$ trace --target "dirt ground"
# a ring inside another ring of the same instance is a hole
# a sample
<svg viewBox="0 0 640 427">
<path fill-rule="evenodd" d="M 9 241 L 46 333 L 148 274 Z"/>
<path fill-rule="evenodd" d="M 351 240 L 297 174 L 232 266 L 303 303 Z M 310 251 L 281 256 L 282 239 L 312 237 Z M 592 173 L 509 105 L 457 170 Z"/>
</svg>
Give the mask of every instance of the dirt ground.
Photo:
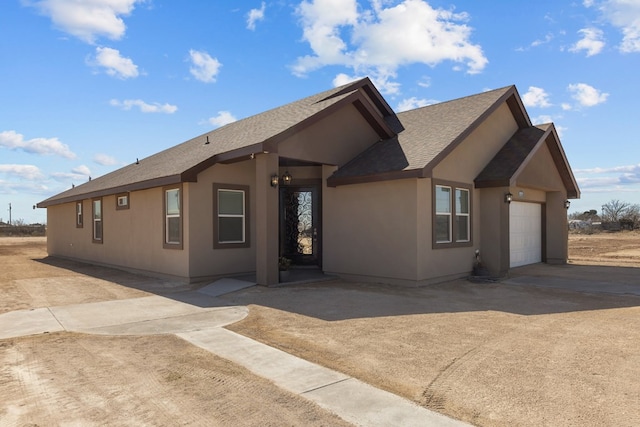
<svg viewBox="0 0 640 427">
<path fill-rule="evenodd" d="M 462 280 L 416 289 L 348 283 L 339 281 L 277 288 L 256 287 L 224 296 L 228 303 L 249 305 L 250 313 L 246 319 L 227 328 L 403 396 L 436 411 L 482 426 L 640 426 L 640 297 L 580 293 L 498 283 L 477 284 Z M 239 367 L 172 336 L 118 337 L 57 333 L 0 341 L 0 426 L 45 425 L 347 425 L 339 419 L 299 397 L 288 394 Z M 172 285 L 107 269 L 47 259 L 42 238 L 19 240 L 0 239 L 0 312 L 54 305 L 144 296 Z M 598 275 L 605 280 L 622 276 L 627 283 L 640 276 L 640 233 L 570 235 L 570 266 L 543 266 L 534 273 L 580 278 Z"/>
<path fill-rule="evenodd" d="M 171 335 L 129 337 L 98 336 L 63 332 L 0 340 L 0 426 L 162 426 L 166 425 L 217 426 L 282 426 L 286 425 L 345 426 L 349 424 L 305 399 L 286 391 L 234 364 Z M 0 238 L 0 313 L 14 310 L 145 296 L 151 290 L 166 287 L 171 284 L 108 269 L 67 262 L 54 262 L 46 259 L 45 239 L 40 238 Z"/>
<path fill-rule="evenodd" d="M 337 283 L 300 286 L 275 290 L 256 288 L 229 298 L 235 303 L 248 305 L 251 313 L 246 319 L 227 328 L 304 358 L 340 371 L 405 397 L 434 410 L 480 426 L 640 426 L 640 297 L 577 293 L 558 290 L 456 281 L 418 289 L 400 289 L 386 286 Z M 624 233 L 570 236 L 570 266 L 547 266 L 535 271 L 578 279 L 598 277 L 605 281 L 619 277 L 626 283 L 640 283 L 640 270 L 613 268 L 611 266 L 640 267 L 640 233 Z M 595 263 L 608 267 L 592 267 Z"/>
</svg>

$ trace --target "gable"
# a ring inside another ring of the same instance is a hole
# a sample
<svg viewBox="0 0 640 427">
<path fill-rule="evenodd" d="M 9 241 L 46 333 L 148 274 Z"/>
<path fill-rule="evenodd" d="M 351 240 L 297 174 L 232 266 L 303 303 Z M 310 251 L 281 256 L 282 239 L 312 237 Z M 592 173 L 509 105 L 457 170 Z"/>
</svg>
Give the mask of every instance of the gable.
<svg viewBox="0 0 640 427">
<path fill-rule="evenodd" d="M 508 105 L 504 103 L 493 112 L 474 130 L 458 144 L 434 167 L 431 173 L 432 177 L 451 181 L 471 183 L 487 164 L 518 129 L 518 125 Z"/>
<path fill-rule="evenodd" d="M 342 166 L 381 138 L 380 136 L 354 104 L 348 104 L 308 127 L 279 142 L 277 146 L 277 151 L 280 157 L 317 163 Z"/>
<path fill-rule="evenodd" d="M 518 186 L 528 187 L 545 191 L 559 191 L 564 189 L 563 181 L 552 157 L 547 144 L 543 144 L 526 164 L 524 168 L 515 179 L 515 184 Z"/>
</svg>

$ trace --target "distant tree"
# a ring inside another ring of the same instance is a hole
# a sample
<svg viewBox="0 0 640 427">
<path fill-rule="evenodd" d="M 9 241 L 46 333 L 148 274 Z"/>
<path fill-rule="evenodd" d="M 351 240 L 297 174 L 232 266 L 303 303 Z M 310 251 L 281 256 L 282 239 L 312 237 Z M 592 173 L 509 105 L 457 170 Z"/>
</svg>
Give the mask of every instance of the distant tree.
<svg viewBox="0 0 640 427">
<path fill-rule="evenodd" d="M 625 217 L 626 211 L 632 206 L 627 202 L 625 202 L 615 199 L 607 203 L 602 206 L 602 211 L 601 216 L 603 221 L 610 222 L 618 222 Z"/>
<path fill-rule="evenodd" d="M 568 215 L 569 220 L 596 221 L 600 220 L 597 210 L 592 209 L 592 210 L 581 212 L 574 212 Z"/>
<path fill-rule="evenodd" d="M 27 225 L 24 219 L 21 218 L 13 220 L 12 225 L 15 227 L 19 227 Z"/>
</svg>

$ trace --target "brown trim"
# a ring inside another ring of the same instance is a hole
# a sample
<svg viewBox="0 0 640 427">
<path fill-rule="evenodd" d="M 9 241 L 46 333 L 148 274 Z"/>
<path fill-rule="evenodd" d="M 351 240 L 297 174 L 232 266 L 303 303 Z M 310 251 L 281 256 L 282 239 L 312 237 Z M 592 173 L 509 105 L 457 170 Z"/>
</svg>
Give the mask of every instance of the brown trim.
<svg viewBox="0 0 640 427">
<path fill-rule="evenodd" d="M 178 175 L 173 175 L 134 183 L 110 188 L 86 192 L 59 198 L 46 200 L 37 204 L 37 208 L 45 208 L 51 206 L 72 202 L 84 199 L 94 198 L 106 196 L 124 192 L 129 192 L 171 185 L 181 183 L 181 175 L 177 174 Z M 83 186 L 80 186 L 76 189 L 79 189 Z"/>
<path fill-rule="evenodd" d="M 250 187 L 245 185 L 217 183 L 213 183 L 212 199 L 213 203 L 212 217 L 213 225 L 213 249 L 219 249 L 246 248 L 250 248 Z M 244 191 L 244 242 L 234 243 L 225 243 L 219 242 L 219 237 L 218 204 L 218 190 L 229 190 Z"/>
<path fill-rule="evenodd" d="M 424 178 L 422 169 L 410 169 L 412 170 L 407 170 L 387 172 L 369 175 L 337 177 L 331 176 L 327 178 L 327 186 L 331 187 L 335 187 L 343 185 L 347 185 L 394 180 L 401 179 Z"/>
<path fill-rule="evenodd" d="M 163 249 L 173 249 L 182 250 L 184 242 L 183 224 L 184 220 L 183 185 L 181 183 L 177 185 L 170 185 L 162 187 L 162 207 L 163 217 L 162 221 L 163 227 Z M 167 214 L 166 191 L 175 189 L 179 190 L 179 205 L 180 209 L 179 220 L 179 243 L 167 243 Z"/>
<path fill-rule="evenodd" d="M 75 202 L 75 214 L 74 212 L 76 228 L 83 228 L 84 218 L 84 211 L 83 200 L 82 200 Z M 78 216 L 78 207 L 80 207 L 80 211 Z"/>
<path fill-rule="evenodd" d="M 115 194 L 116 210 L 128 210 L 130 207 L 130 193 L 126 192 L 122 193 Z M 119 198 L 121 198 L 122 197 L 126 197 L 126 205 L 120 205 L 119 202 Z"/>
<path fill-rule="evenodd" d="M 541 234 L 542 232 L 541 241 L 541 261 L 547 263 L 547 235 L 546 231 L 547 217 L 547 211 L 546 213 L 547 203 L 541 203 Z"/>
<path fill-rule="evenodd" d="M 546 141 L 549 150 L 559 172 L 564 185 L 567 191 L 567 197 L 573 199 L 580 198 L 580 191 L 576 180 L 571 169 L 562 146 L 559 141 L 559 138 L 555 129 L 555 125 L 551 124 L 550 129 L 550 134 Z M 551 135 L 553 135 L 553 142 L 551 142 Z"/>
<path fill-rule="evenodd" d="M 91 221 L 92 231 L 91 229 L 92 243 L 103 244 L 104 240 L 104 205 L 102 197 L 91 198 L 91 213 L 92 211 Z M 100 239 L 96 239 L 95 226 L 96 226 L 95 222 L 95 204 L 96 200 L 100 202 L 100 228 L 101 234 Z"/>
<path fill-rule="evenodd" d="M 473 184 L 469 184 L 444 180 L 432 179 L 431 203 L 432 243 L 432 249 L 442 249 L 449 248 L 468 247 L 473 245 Z M 436 190 L 436 186 L 445 186 L 451 188 L 451 214 L 450 218 L 451 236 L 451 242 L 443 243 L 436 242 Z M 455 221 L 455 189 L 467 190 L 469 193 L 469 241 L 463 242 L 456 242 L 454 225 Z"/>
</svg>

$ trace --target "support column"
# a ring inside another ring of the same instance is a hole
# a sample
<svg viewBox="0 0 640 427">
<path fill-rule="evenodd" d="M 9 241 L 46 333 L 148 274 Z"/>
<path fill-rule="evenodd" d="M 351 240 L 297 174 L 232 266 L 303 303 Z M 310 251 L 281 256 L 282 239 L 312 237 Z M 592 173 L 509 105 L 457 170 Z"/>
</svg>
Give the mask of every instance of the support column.
<svg viewBox="0 0 640 427">
<path fill-rule="evenodd" d="M 256 212 L 253 213 L 256 226 L 256 279 L 258 284 L 267 286 L 278 284 L 279 280 L 278 262 L 279 240 L 278 232 L 279 228 L 279 194 L 278 187 L 271 187 L 271 176 L 278 173 L 279 155 L 271 153 L 256 155 Z"/>
</svg>

